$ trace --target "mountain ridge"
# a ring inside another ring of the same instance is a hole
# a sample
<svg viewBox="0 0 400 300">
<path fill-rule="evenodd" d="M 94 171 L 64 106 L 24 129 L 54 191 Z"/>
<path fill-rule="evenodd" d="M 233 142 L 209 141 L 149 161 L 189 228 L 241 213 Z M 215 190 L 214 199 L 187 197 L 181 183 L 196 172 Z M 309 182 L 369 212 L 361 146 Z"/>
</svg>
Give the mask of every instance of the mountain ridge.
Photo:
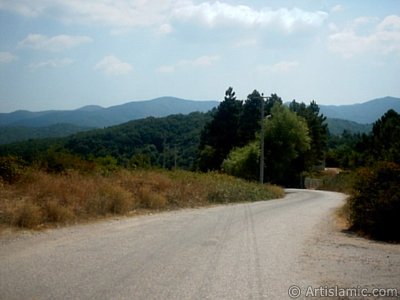
<svg viewBox="0 0 400 300">
<path fill-rule="evenodd" d="M 33 112 L 26 110 L 19 110 L 9 113 L 0 113 L 0 144 L 19 141 L 34 138 L 65 136 L 69 134 L 94 128 L 102 128 L 122 124 L 127 122 L 152 116 L 157 118 L 177 114 L 188 114 L 196 111 L 205 112 L 217 106 L 221 102 L 215 101 L 203 101 L 189 100 L 172 97 L 162 97 L 154 99 L 141 101 L 134 101 L 104 108 L 98 105 L 88 105 L 72 110 L 52 110 Z M 330 133 L 336 135 L 340 134 L 345 130 L 355 133 L 369 133 L 373 123 L 381 117 L 390 108 L 400 113 L 400 98 L 386 96 L 361 103 L 349 105 L 319 105 L 321 113 L 327 117 L 327 122 Z"/>
<path fill-rule="evenodd" d="M 60 123 L 67 123 L 78 126 L 89 127 L 106 127 L 120 124 L 126 122 L 151 116 L 156 117 L 162 117 L 174 114 L 187 114 L 196 111 L 205 112 L 218 105 L 219 101 L 201 101 L 182 99 L 174 97 L 161 97 L 150 100 L 138 101 L 133 101 L 118 105 L 106 108 L 96 105 L 89 105 L 73 110 L 53 110 L 34 112 L 24 110 L 20 110 L 9 113 L 0 113 L 0 126 L 18 126 L 37 127 L 48 126 Z"/>
<path fill-rule="evenodd" d="M 369 124 L 373 123 L 377 120 L 386 112 L 390 109 L 394 109 L 395 111 L 400 112 L 400 98 L 390 97 L 392 96 L 385 96 L 387 97 L 378 98 L 367 101 L 366 102 L 348 105 L 319 105 L 321 114 L 322 113 L 329 118 L 340 119 L 352 121 L 361 124 Z"/>
</svg>

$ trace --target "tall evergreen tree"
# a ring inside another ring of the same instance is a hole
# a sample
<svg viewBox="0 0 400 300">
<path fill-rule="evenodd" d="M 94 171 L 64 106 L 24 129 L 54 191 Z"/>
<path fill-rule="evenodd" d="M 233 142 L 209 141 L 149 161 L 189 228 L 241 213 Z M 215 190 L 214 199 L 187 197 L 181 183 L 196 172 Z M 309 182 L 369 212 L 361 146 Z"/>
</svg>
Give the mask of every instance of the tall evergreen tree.
<svg viewBox="0 0 400 300">
<path fill-rule="evenodd" d="M 372 148 L 370 152 L 375 160 L 391 161 L 400 164 L 400 116 L 397 112 L 392 109 L 390 109 L 377 121 L 374 123 L 372 133 Z"/>
<path fill-rule="evenodd" d="M 251 94 L 249 94 L 245 102 L 244 101 L 242 112 L 240 116 L 239 123 L 238 134 L 240 141 L 240 145 L 243 146 L 254 140 L 256 136 L 256 133 L 260 131 L 261 111 L 261 102 L 264 101 L 260 93 L 255 89 Z"/>
<path fill-rule="evenodd" d="M 271 114 L 272 107 L 277 103 L 281 105 L 283 104 L 281 97 L 274 93 L 270 95 L 271 96 L 267 98 L 265 104 L 265 116 L 267 116 Z"/>
<path fill-rule="evenodd" d="M 267 116 L 271 114 L 271 110 L 275 103 L 282 104 L 282 100 L 277 94 L 273 94 L 269 97 L 265 97 L 256 90 L 254 90 L 247 98 L 243 105 L 243 109 L 239 121 L 239 130 L 238 134 L 240 139 L 240 145 L 243 146 L 254 140 L 261 127 L 261 106 L 263 100 L 264 102 L 264 115 Z"/>
<path fill-rule="evenodd" d="M 238 129 L 239 123 L 239 118 L 242 108 L 242 101 L 237 100 L 233 90 L 230 86 L 225 94 L 225 98 L 214 112 L 212 120 L 206 125 L 201 134 L 198 162 L 199 169 L 203 171 L 219 169 L 223 161 L 231 150 L 235 147 L 239 145 Z"/>
</svg>

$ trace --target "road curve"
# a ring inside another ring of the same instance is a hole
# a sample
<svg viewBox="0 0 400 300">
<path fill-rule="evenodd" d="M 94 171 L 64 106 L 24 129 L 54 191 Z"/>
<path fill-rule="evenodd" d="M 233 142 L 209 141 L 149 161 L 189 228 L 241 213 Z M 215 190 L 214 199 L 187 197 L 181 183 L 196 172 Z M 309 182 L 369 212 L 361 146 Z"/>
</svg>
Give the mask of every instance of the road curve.
<svg viewBox="0 0 400 300">
<path fill-rule="evenodd" d="M 189 209 L 70 227 L 35 233 L 19 234 L 15 236 L 0 237 L 0 299 L 289 299 L 288 288 L 295 284 L 304 290 L 309 285 L 334 284 L 351 285 L 356 284 L 400 286 L 400 252 L 397 245 L 380 245 L 347 235 L 334 228 L 332 218 L 334 210 L 343 203 L 344 195 L 328 192 L 297 190 L 287 190 L 287 196 L 283 199 L 196 209 Z M 355 259 L 359 252 L 352 252 L 358 247 L 365 259 L 370 259 L 370 265 Z M 338 262 L 352 260 L 354 274 Z M 378 267 L 383 269 L 376 276 L 369 274 Z M 391 254 L 386 258 L 379 262 L 380 256 Z M 369 253 L 371 246 L 375 250 Z"/>
</svg>

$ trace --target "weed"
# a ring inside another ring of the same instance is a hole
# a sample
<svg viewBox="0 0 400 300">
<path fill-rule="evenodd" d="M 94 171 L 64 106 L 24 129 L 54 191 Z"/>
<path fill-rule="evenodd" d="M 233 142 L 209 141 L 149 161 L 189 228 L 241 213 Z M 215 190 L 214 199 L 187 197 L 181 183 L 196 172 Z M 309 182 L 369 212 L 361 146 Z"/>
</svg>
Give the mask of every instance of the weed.
<svg viewBox="0 0 400 300">
<path fill-rule="evenodd" d="M 219 203 L 264 200 L 283 196 L 283 191 L 280 187 L 252 183 L 225 175 L 214 173 L 202 174 L 184 171 L 142 170 L 117 170 L 104 176 L 93 173 L 85 173 L 69 170 L 62 173 L 48 173 L 38 170 L 26 169 L 18 181 L 12 184 L 3 183 L 0 192 L 0 223 L 10 226 L 16 226 L 28 228 L 34 228 L 42 224 L 63 224 L 113 214 L 124 214 L 137 209 L 152 209 L 159 210 L 172 208 L 202 206 L 212 203 Z"/>
<path fill-rule="evenodd" d="M 37 226 L 43 222 L 43 215 L 39 206 L 31 202 L 27 201 L 22 206 L 18 208 L 15 212 L 13 223 L 19 227 L 28 228 L 33 228 Z"/>
</svg>

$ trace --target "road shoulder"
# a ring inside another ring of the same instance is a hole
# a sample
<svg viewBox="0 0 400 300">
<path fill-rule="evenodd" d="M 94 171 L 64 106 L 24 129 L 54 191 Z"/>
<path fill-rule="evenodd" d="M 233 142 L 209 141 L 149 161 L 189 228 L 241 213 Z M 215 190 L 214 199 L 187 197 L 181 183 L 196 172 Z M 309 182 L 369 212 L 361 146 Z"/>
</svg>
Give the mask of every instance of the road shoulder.
<svg viewBox="0 0 400 300">
<path fill-rule="evenodd" d="M 337 218 L 336 210 L 332 209 L 325 219 L 324 219 L 316 226 L 315 235 L 307 240 L 303 253 L 302 262 L 309 271 L 313 287 L 325 286 L 330 287 L 350 288 L 355 287 L 366 288 L 369 290 L 376 288 L 395 288 L 400 290 L 400 245 L 381 242 L 366 239 L 358 236 L 346 230 L 346 225 Z"/>
</svg>

